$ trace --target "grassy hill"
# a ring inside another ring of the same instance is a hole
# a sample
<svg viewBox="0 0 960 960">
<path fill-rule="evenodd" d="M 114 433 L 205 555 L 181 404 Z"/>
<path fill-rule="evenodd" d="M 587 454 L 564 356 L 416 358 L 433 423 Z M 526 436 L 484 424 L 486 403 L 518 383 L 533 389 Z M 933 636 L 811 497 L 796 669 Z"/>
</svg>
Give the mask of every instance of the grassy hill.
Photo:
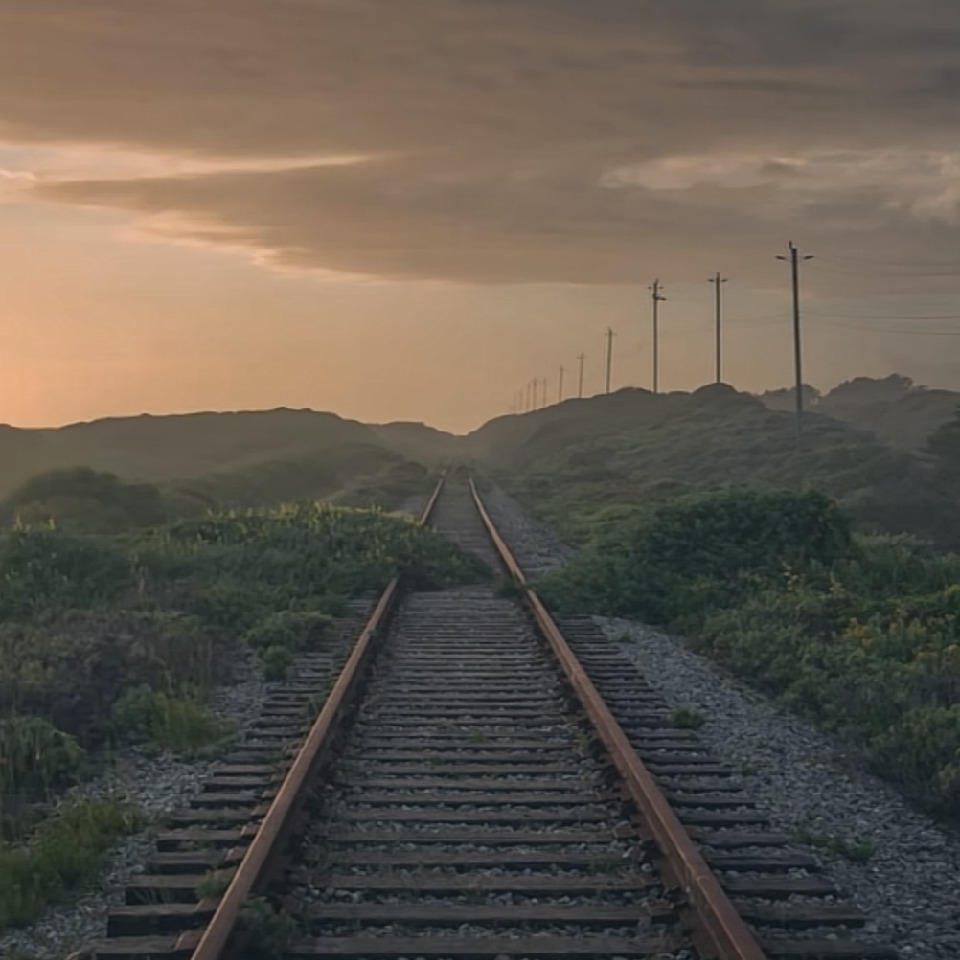
<svg viewBox="0 0 960 960">
<path fill-rule="evenodd" d="M 5 495 L 29 477 L 50 470 L 81 465 L 130 479 L 155 482 L 240 470 L 265 461 L 295 459 L 340 446 L 360 444 L 380 445 L 371 429 L 362 423 L 344 420 L 333 414 L 302 410 L 280 409 L 265 411 L 112 418 L 55 429 L 34 430 L 0 429 L 0 495 Z"/>
<path fill-rule="evenodd" d="M 908 378 L 894 375 L 883 379 L 858 378 L 841 384 L 822 396 L 809 387 L 805 400 L 808 408 L 874 434 L 880 440 L 896 448 L 920 453 L 925 449 L 928 438 L 935 430 L 953 418 L 960 404 L 960 393 L 943 389 L 931 389 L 916 385 Z M 771 409 L 793 409 L 793 390 L 778 390 L 761 395 L 760 399 Z"/>
<path fill-rule="evenodd" d="M 799 443 L 792 413 L 769 409 L 760 399 L 723 385 L 705 387 L 693 393 L 654 394 L 633 388 L 586 400 L 573 400 L 525 415 L 495 419 L 468 437 L 465 446 L 471 458 L 490 467 L 530 503 L 538 503 L 545 517 L 577 537 L 577 507 L 641 503 L 669 493 L 734 484 L 753 486 L 812 486 L 836 498 L 865 524 L 890 531 L 909 531 L 947 545 L 960 544 L 960 512 L 955 501 L 935 485 L 928 464 L 912 453 L 889 446 L 865 431 L 818 413 L 807 414 Z"/>
<path fill-rule="evenodd" d="M 285 500 L 321 498 L 357 505 L 377 504 L 391 509 L 429 485 L 428 470 L 404 454 L 427 448 L 445 435 L 418 424 L 370 426 L 321 411 L 280 409 L 274 410 L 105 419 L 56 429 L 26 430 L 0 425 L 0 515 L 78 517 L 96 499 L 96 527 L 102 519 L 104 489 L 91 498 L 88 480 L 75 473 L 75 467 L 113 476 L 127 483 L 147 484 L 158 488 L 168 515 L 193 515 L 210 507 L 268 506 Z M 111 487 L 107 499 L 118 524 L 125 512 L 115 510 L 117 491 L 127 487 Z M 37 497 L 31 483 L 36 477 L 49 487 L 51 476 L 56 491 L 45 489 Z"/>
</svg>

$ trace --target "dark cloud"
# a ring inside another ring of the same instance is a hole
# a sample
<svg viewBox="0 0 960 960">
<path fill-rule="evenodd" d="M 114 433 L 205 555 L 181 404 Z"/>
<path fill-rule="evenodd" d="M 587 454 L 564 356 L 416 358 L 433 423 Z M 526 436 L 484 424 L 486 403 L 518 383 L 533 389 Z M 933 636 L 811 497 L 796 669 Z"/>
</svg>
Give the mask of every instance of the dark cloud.
<svg viewBox="0 0 960 960">
<path fill-rule="evenodd" d="M 939 149 L 951 144 L 958 118 L 956 60 L 960 47 L 960 5 L 942 0 L 723 0 L 292 0 L 0 0 L 0 132 L 10 141 L 75 141 L 234 158 L 365 154 L 375 159 L 351 166 L 42 185 L 44 198 L 175 214 L 184 234 L 271 250 L 280 262 L 386 276 L 502 281 L 538 280 L 627 281 L 655 257 L 698 265 L 736 242 L 745 265 L 789 230 L 837 243 L 882 229 L 896 231 L 898 250 L 924 239 L 912 205 L 926 188 L 911 180 L 913 193 L 898 196 L 896 168 L 883 183 L 832 184 L 826 171 L 820 199 L 809 177 L 803 194 L 789 193 L 797 171 L 780 157 L 834 150 Z M 676 155 L 694 157 L 709 171 L 711 158 L 741 152 L 758 172 L 756 190 L 717 175 L 680 188 L 642 182 L 603 187 L 612 170 Z"/>
</svg>

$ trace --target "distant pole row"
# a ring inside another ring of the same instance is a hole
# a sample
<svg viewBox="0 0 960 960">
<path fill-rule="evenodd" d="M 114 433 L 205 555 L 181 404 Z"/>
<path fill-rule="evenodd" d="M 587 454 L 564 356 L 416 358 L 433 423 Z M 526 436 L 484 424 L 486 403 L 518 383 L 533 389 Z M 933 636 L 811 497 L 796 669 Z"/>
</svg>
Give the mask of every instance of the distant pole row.
<svg viewBox="0 0 960 960">
<path fill-rule="evenodd" d="M 791 270 L 791 282 L 797 429 L 799 435 L 803 413 L 802 378 L 802 357 L 799 266 L 801 260 L 810 260 L 813 256 L 801 254 L 793 242 L 788 242 L 788 255 L 778 255 L 777 259 L 789 262 Z M 651 292 L 652 348 L 652 393 L 659 394 L 659 346 L 660 304 L 667 300 L 658 277 L 649 288 Z M 707 281 L 714 286 L 715 354 L 715 383 L 722 383 L 722 328 L 723 316 L 722 285 L 729 281 L 719 271 Z M 534 380 L 516 394 L 511 412 L 525 412 L 547 405 L 547 380 Z M 614 331 L 608 327 L 604 335 L 606 343 L 605 370 L 605 393 L 611 393 Z M 585 353 L 577 355 L 579 366 L 578 398 L 583 398 Z M 557 402 L 563 402 L 566 367 L 561 365 L 559 369 Z M 537 390 L 542 382 L 542 392 Z"/>
</svg>

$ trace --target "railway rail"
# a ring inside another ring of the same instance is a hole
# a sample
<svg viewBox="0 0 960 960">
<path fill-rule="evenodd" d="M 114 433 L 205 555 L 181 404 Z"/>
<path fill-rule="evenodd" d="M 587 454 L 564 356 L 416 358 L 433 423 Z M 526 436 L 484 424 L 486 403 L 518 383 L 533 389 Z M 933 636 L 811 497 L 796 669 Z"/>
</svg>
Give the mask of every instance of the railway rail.
<svg viewBox="0 0 960 960">
<path fill-rule="evenodd" d="M 821 875 L 816 863 L 771 831 L 764 815 L 737 787 L 732 772 L 704 751 L 694 731 L 676 729 L 667 710 L 629 663 L 586 617 L 555 622 L 536 598 L 473 487 L 445 490 L 441 480 L 421 518 L 515 580 L 516 599 L 482 586 L 404 596 L 399 582 L 389 584 L 363 626 L 347 624 L 327 652 L 301 663 L 295 678 L 272 696 L 252 737 L 218 769 L 202 793 L 161 832 L 147 873 L 126 887 L 126 905 L 110 913 L 107 938 L 77 956 L 130 960 L 262 956 L 365 958 L 646 957 L 679 960 L 760 960 L 764 958 L 894 960 L 893 948 L 850 933 L 866 922 Z M 249 912 L 251 895 L 261 896 L 297 922 L 290 929 Z"/>
</svg>

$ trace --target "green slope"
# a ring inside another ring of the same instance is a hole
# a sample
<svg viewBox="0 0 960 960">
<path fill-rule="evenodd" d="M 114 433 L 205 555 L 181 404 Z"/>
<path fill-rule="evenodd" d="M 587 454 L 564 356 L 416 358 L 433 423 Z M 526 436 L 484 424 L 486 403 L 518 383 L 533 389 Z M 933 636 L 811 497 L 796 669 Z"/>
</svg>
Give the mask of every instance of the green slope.
<svg viewBox="0 0 960 960">
<path fill-rule="evenodd" d="M 529 502 L 538 503 L 546 516 L 576 536 L 576 505 L 638 503 L 676 489 L 704 489 L 726 484 L 777 486 L 811 485 L 839 499 L 859 520 L 882 529 L 913 532 L 945 544 L 960 544 L 960 516 L 955 502 L 934 485 L 928 465 L 910 453 L 890 447 L 864 431 L 822 415 L 808 413 L 799 445 L 792 414 L 767 408 L 761 400 L 723 385 L 705 387 L 695 392 L 654 396 L 645 390 L 627 389 L 585 401 L 573 401 L 518 417 L 503 417 L 486 425 L 467 439 L 469 455 L 503 475 Z"/>
</svg>

